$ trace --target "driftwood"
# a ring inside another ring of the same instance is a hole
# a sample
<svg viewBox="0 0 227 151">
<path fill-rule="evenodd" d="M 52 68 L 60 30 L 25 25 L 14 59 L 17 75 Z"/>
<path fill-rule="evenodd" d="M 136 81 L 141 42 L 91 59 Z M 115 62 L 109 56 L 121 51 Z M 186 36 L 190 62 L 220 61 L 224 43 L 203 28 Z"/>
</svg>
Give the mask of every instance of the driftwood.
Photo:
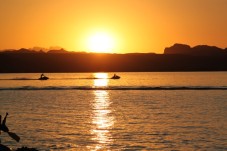
<svg viewBox="0 0 227 151">
<path fill-rule="evenodd" d="M 9 131 L 8 127 L 6 125 L 6 121 L 8 114 L 7 112 L 2 122 L 1 118 L 1 114 L 0 117 L 0 133 L 1 135 L 1 131 L 5 132 L 13 139 L 18 142 L 20 141 L 20 137 L 15 133 Z M 10 148 L 2 144 L 1 145 L 1 140 L 0 143 L 0 151 L 11 151 Z"/>
</svg>

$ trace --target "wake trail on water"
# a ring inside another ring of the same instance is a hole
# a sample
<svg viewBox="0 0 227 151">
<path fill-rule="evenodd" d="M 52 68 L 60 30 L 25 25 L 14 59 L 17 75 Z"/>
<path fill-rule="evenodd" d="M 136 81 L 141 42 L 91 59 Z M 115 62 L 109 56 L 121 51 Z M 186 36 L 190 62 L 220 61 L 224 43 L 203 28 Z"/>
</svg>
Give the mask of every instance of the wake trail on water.
<svg viewBox="0 0 227 151">
<path fill-rule="evenodd" d="M 102 78 L 88 77 L 82 78 L 84 77 L 80 78 L 52 78 L 48 79 L 48 81 L 51 80 L 77 80 L 82 79 L 80 80 L 92 79 L 90 80 L 95 79 L 112 79 L 110 78 Z M 37 78 L 11 78 L 9 79 L 0 79 L 1 80 L 40 80 Z"/>
</svg>

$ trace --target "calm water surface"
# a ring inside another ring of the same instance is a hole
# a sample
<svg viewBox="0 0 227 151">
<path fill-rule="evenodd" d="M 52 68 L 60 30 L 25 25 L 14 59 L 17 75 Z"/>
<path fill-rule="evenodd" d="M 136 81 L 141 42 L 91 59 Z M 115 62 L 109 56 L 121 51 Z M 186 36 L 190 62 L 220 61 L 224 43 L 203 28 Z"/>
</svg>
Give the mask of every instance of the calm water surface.
<svg viewBox="0 0 227 151">
<path fill-rule="evenodd" d="M 114 73 L 76 73 L 46 74 L 51 79 L 46 81 L 38 81 L 39 74 L 0 74 L 0 114 L 3 115 L 9 111 L 9 116 L 7 120 L 7 124 L 10 130 L 16 133 L 21 137 L 21 141 L 16 143 L 4 133 L 0 133 L 1 143 L 14 148 L 23 146 L 34 147 L 42 151 L 59 150 L 142 150 L 227 150 L 227 72 L 188 72 L 184 73 L 178 72 L 174 73 L 168 72 L 156 72 L 152 73 L 118 73 L 122 78 L 118 80 L 107 79 Z"/>
</svg>

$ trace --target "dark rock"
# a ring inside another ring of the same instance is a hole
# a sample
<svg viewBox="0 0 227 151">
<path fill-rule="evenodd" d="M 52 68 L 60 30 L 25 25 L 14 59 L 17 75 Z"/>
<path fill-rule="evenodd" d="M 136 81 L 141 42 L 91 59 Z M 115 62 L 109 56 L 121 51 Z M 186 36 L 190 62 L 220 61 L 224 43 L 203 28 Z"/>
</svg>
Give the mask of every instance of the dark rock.
<svg viewBox="0 0 227 151">
<path fill-rule="evenodd" d="M 190 46 L 183 44 L 174 44 L 173 46 L 165 48 L 164 53 L 165 54 L 182 54 L 186 55 L 201 56 L 208 56 L 221 55 L 225 53 L 226 52 L 222 49 L 215 46 L 201 45 L 196 46 L 192 48 Z"/>
<path fill-rule="evenodd" d="M 63 49 L 59 49 L 61 50 L 49 50 L 48 53 L 67 53 L 69 52 Z"/>
<path fill-rule="evenodd" d="M 193 47 L 191 52 L 194 54 L 199 55 L 219 55 L 224 53 L 223 49 L 219 48 L 215 46 L 200 45 Z"/>
<path fill-rule="evenodd" d="M 17 148 L 17 150 L 15 151 L 38 151 L 38 150 L 34 148 L 23 147 L 21 148 Z"/>
<path fill-rule="evenodd" d="M 164 53 L 165 54 L 190 54 L 191 47 L 189 45 L 183 44 L 174 44 L 173 46 L 165 48 Z"/>
</svg>

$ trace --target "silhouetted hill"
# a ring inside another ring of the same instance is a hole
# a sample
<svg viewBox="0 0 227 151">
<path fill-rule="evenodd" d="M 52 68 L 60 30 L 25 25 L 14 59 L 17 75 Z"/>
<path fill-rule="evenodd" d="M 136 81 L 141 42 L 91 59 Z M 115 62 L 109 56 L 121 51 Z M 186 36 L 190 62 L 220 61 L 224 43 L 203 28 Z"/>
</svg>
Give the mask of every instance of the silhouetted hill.
<svg viewBox="0 0 227 151">
<path fill-rule="evenodd" d="M 67 53 L 69 52 L 63 49 L 59 49 L 61 50 L 50 50 L 46 53 Z"/>
<path fill-rule="evenodd" d="M 30 72 L 36 72 L 40 73 L 45 72 L 132 72 L 165 71 L 227 71 L 227 55 L 209 56 L 199 56 L 176 54 L 112 54 L 105 54 L 83 53 L 0 53 L 0 72 L 3 73 Z"/>
<path fill-rule="evenodd" d="M 218 55 L 222 55 L 226 53 L 227 53 L 226 49 L 222 49 L 215 46 L 199 45 L 191 48 L 189 45 L 181 44 L 174 44 L 173 46 L 165 48 L 164 53 L 165 54 L 183 54 L 188 55 L 203 56 Z"/>
<path fill-rule="evenodd" d="M 52 49 L 48 49 L 40 47 L 35 47 L 30 49 L 22 48 L 18 50 L 14 49 L 0 50 L 0 53 L 66 53 L 70 52 L 63 49 L 64 48 Z"/>
<path fill-rule="evenodd" d="M 6 50 L 1 51 L 1 53 L 38 53 L 39 51 L 32 50 L 24 48 L 20 48 L 22 49 L 16 50 L 12 49 Z"/>
<path fill-rule="evenodd" d="M 191 47 L 189 45 L 183 44 L 174 44 L 173 46 L 165 48 L 164 50 L 164 54 L 190 54 L 191 53 L 190 50 L 191 52 Z"/>
<path fill-rule="evenodd" d="M 165 48 L 164 54 L 144 53 L 115 54 L 99 54 L 95 53 L 75 52 L 69 52 L 63 49 L 55 50 L 55 49 L 44 52 L 40 49 L 37 51 L 23 48 L 18 50 L 12 50 L 0 51 L 0 73 L 28 72 L 39 72 L 37 73 L 46 72 L 137 72 L 160 71 L 227 71 L 227 49 L 222 49 L 217 47 L 202 45 L 191 47 L 189 45 L 181 44 L 175 44 L 169 48 Z"/>
</svg>

